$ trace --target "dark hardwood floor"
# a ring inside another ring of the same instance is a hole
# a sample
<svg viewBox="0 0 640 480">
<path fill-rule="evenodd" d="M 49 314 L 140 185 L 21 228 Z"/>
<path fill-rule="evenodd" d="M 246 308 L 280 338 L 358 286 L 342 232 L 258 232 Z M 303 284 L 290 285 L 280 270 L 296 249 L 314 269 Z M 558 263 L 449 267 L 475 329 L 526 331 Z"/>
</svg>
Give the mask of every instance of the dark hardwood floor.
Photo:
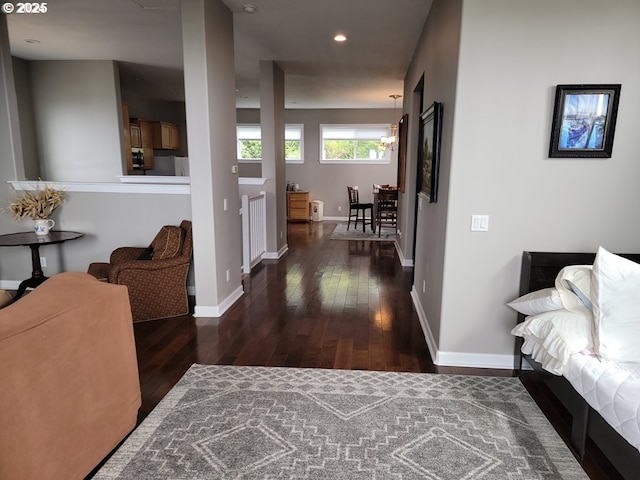
<svg viewBox="0 0 640 480">
<path fill-rule="evenodd" d="M 219 319 L 183 317 L 134 324 L 143 402 L 138 421 L 143 420 L 193 363 L 239 365 L 352 369 L 502 376 L 515 376 L 512 370 L 442 367 L 433 364 L 410 295 L 411 270 L 401 268 L 393 243 L 360 241 L 329 241 L 335 223 L 323 222 L 308 224 L 289 224 L 289 252 L 279 261 L 264 261 L 243 280 L 245 295 Z M 570 416 L 533 374 L 525 372 L 521 378 L 527 389 L 565 441 L 570 438 Z M 621 478 L 591 443 L 582 464 L 591 479 L 601 480 Z"/>
</svg>

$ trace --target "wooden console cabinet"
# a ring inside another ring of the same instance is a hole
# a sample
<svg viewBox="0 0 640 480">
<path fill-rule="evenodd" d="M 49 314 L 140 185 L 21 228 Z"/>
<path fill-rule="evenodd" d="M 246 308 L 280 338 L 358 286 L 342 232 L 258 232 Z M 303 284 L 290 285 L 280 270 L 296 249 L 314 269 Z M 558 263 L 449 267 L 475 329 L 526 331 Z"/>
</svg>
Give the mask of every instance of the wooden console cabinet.
<svg viewBox="0 0 640 480">
<path fill-rule="evenodd" d="M 309 192 L 287 192 L 287 206 L 288 222 L 299 221 L 309 222 L 309 205 L 310 199 Z"/>
</svg>

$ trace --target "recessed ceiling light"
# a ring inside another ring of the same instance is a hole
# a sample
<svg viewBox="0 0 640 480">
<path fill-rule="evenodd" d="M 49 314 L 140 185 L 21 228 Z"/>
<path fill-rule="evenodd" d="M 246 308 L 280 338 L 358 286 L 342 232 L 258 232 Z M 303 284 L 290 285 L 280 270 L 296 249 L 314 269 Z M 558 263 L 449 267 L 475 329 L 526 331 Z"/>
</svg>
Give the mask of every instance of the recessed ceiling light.
<svg viewBox="0 0 640 480">
<path fill-rule="evenodd" d="M 335 41 L 338 42 L 344 42 L 348 39 L 347 38 L 344 34 L 337 34 L 334 38 Z"/>
<path fill-rule="evenodd" d="M 253 14 L 256 12 L 257 8 L 255 5 L 250 4 L 246 4 L 241 7 L 243 12 L 247 13 L 248 14 Z"/>
</svg>

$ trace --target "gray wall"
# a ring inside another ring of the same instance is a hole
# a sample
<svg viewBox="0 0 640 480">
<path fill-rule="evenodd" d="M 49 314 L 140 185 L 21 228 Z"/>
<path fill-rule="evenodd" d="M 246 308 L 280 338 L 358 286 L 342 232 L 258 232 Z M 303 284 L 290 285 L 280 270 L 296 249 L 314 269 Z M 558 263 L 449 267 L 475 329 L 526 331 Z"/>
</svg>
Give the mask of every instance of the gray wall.
<svg viewBox="0 0 640 480">
<path fill-rule="evenodd" d="M 274 61 L 260 61 L 260 87 L 262 147 L 262 174 L 267 180 L 264 186 L 266 195 L 266 257 L 271 258 L 277 258 L 287 249 L 287 215 L 284 141 L 285 137 L 284 100 L 284 72 Z"/>
<path fill-rule="evenodd" d="M 249 163 L 238 163 L 238 173 L 240 177 L 261 178 L 262 176 L 262 167 L 260 162 L 253 162 Z"/>
<path fill-rule="evenodd" d="M 197 302 L 194 313 L 198 316 L 214 316 L 217 308 L 209 308 L 232 302 L 234 296 L 242 295 L 241 276 L 242 241 L 241 236 L 240 200 L 237 176 L 231 171 L 235 162 L 235 124 L 229 121 L 235 114 L 235 97 L 228 93 L 235 91 L 233 48 L 233 15 L 220 0 L 183 0 L 181 4 L 187 121 L 189 125 L 189 147 L 192 211 L 194 225 L 194 264 Z"/>
<path fill-rule="evenodd" d="M 449 198 L 449 185 L 454 123 L 454 112 L 460 29 L 461 1 L 457 0 L 444 2 L 435 0 L 415 56 L 405 80 L 405 95 L 412 100 L 407 102 L 410 124 L 407 158 L 407 189 L 405 195 L 401 196 L 401 206 L 412 215 L 401 216 L 401 231 L 412 232 L 416 203 L 418 207 L 415 259 L 412 254 L 413 243 L 405 236 L 403 246 L 405 258 L 414 258 L 414 293 L 423 309 L 431 334 L 437 342 L 440 336 L 441 300 L 443 289 L 444 264 Z M 419 125 L 419 114 L 435 101 L 442 102 L 443 108 L 442 144 L 438 202 L 431 203 L 416 197 L 416 185 Z M 414 91 L 424 75 L 424 103 L 420 104 L 420 94 Z"/>
<path fill-rule="evenodd" d="M 418 294 L 418 306 L 425 314 L 442 363 L 508 364 L 515 342 L 509 332 L 515 323 L 515 314 L 504 303 L 517 296 L 522 250 L 575 251 L 595 251 L 600 244 L 613 251 L 637 251 L 640 240 L 640 229 L 636 220 L 640 194 L 636 184 L 640 174 L 640 164 L 637 159 L 635 114 L 640 101 L 640 62 L 630 60 L 630 53 L 640 50 L 640 4 L 635 0 L 615 0 L 608 2 L 573 0 L 564 1 L 492 0 L 459 2 L 436 0 L 412 66 L 412 81 L 422 71 L 425 75 L 425 104 L 435 100 L 444 102 L 444 118 L 441 193 L 438 203 L 419 211 L 415 287 L 420 292 L 423 279 L 426 283 L 427 295 Z M 548 148 L 556 84 L 622 83 L 622 91 L 612 159 L 548 159 Z M 490 214 L 489 232 L 470 232 L 471 214 Z M 579 37 L 581 55 L 565 55 L 559 46 Z M 457 78 L 452 76 L 456 60 L 456 30 L 460 30 Z M 450 74 L 439 74 L 440 68 L 450 69 Z M 438 260 L 429 252 L 435 248 Z M 406 89 L 414 88 L 409 80 Z"/>
<path fill-rule="evenodd" d="M 86 181 L 105 182 L 116 181 L 118 175 L 122 174 L 124 165 L 119 83 L 116 64 L 112 61 L 33 61 L 31 65 L 31 83 L 34 114 L 43 178 L 54 181 Z"/>
<path fill-rule="evenodd" d="M 36 180 L 41 176 L 40 172 L 39 157 L 37 142 L 37 138 L 34 126 L 33 105 L 32 106 L 30 83 L 30 62 L 17 58 L 13 57 L 13 68 L 18 106 L 18 114 L 20 126 L 21 141 L 24 160 L 25 179 L 31 179 Z"/>
<path fill-rule="evenodd" d="M 347 185 L 359 185 L 361 192 L 361 201 L 373 201 L 372 184 L 397 184 L 397 152 L 391 152 L 391 163 L 387 165 L 340 165 L 319 163 L 320 151 L 319 134 L 320 124 L 347 124 L 390 123 L 398 120 L 401 115 L 399 109 L 335 109 L 313 110 L 291 109 L 285 110 L 285 122 L 291 124 L 304 124 L 304 164 L 286 164 L 286 180 L 299 184 L 301 189 L 310 191 L 312 200 L 322 200 L 324 204 L 324 215 L 331 217 L 346 217 L 348 213 Z M 258 110 L 243 109 L 237 112 L 237 123 L 260 123 L 260 115 Z M 257 164 L 240 164 L 240 172 L 244 175 L 257 173 Z M 339 205 L 343 210 L 338 210 Z"/>
<path fill-rule="evenodd" d="M 113 62 L 30 62 L 12 58 L 18 112 L 11 112 L 18 120 L 25 157 L 24 174 L 16 175 L 10 161 L 2 160 L 0 199 L 3 208 L 16 194 L 6 181 L 27 178 L 35 180 L 41 175 L 41 162 L 45 171 L 42 175 L 46 180 L 79 181 L 98 180 L 112 182 L 123 173 L 120 134 L 120 100 L 116 83 L 117 73 Z M 162 225 L 177 224 L 183 219 L 191 219 L 190 195 L 99 193 L 84 193 L 70 191 L 67 202 L 53 214 L 57 229 L 75 230 L 86 234 L 82 238 L 65 244 L 44 246 L 39 253 L 48 260 L 43 272 L 49 276 L 67 270 L 85 271 L 92 261 L 107 261 L 112 250 L 120 245 L 147 246 Z M 4 247 L 0 253 L 0 288 L 14 288 L 31 273 L 31 256 L 28 247 Z M 10 215 L 3 212 L 0 216 L 0 234 L 32 230 L 29 218 L 18 224 Z M 47 153 L 37 159 L 36 137 Z M 14 155 L 8 148 L 3 159 L 9 159 Z M 11 146 L 11 141 L 0 142 L 2 148 Z M 7 113 L 4 106 L 0 111 Z"/>
<path fill-rule="evenodd" d="M 182 219 L 191 219 L 190 195 L 101 193 L 68 192 L 68 201 L 53 213 L 52 217 L 56 222 L 56 229 L 83 232 L 85 237 L 58 245 L 49 245 L 41 247 L 40 256 L 46 257 L 47 267 L 43 269 L 45 275 L 50 276 L 63 271 L 85 271 L 91 262 L 108 262 L 111 251 L 120 246 L 148 246 L 162 225 L 178 225 Z M 0 288 L 16 288 L 18 282 L 29 277 L 31 273 L 31 263 L 30 248 L 23 246 L 3 247 L 0 253 L 0 279 L 3 284 Z M 18 225 L 9 215 L 3 215 L 0 224 L 0 233 L 8 233 L 31 230 L 32 226 L 31 219 L 26 219 Z"/>
<path fill-rule="evenodd" d="M 0 143 L 0 176 L 24 176 L 24 167 L 20 126 L 18 115 L 18 103 L 12 58 L 10 54 L 8 31 L 6 20 L 6 15 L 0 15 Z"/>
<path fill-rule="evenodd" d="M 14 78 L 12 59 L 10 53 L 6 15 L 0 15 L 0 92 L 4 92 L 0 96 L 0 181 L 24 176 L 23 159 L 20 136 L 20 125 L 18 119 L 18 100 L 15 93 L 16 89 Z M 0 186 L 0 233 L 10 233 L 4 230 L 4 224 L 10 225 L 12 221 L 11 216 L 2 211 L 11 201 L 13 192 L 7 184 Z M 3 273 L 0 265 L 0 279 Z M 7 256 L 4 252 L 0 255 Z"/>
</svg>

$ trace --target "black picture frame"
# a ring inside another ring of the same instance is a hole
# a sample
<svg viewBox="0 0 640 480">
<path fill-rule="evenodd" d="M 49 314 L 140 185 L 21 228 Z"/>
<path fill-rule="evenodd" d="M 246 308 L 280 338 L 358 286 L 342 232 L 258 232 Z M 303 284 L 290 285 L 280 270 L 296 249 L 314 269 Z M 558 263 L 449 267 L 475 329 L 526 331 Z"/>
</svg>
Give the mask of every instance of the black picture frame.
<svg viewBox="0 0 640 480">
<path fill-rule="evenodd" d="M 406 173 L 406 161 L 407 141 L 408 119 L 408 114 L 404 114 L 398 123 L 399 127 L 398 136 L 399 134 L 398 153 L 398 162 L 397 185 L 398 188 L 401 193 L 405 193 Z"/>
<path fill-rule="evenodd" d="M 596 84 L 592 85 L 557 85 L 556 90 L 549 153 L 549 158 L 611 158 L 621 88 L 621 84 Z"/>
<path fill-rule="evenodd" d="M 431 203 L 437 202 L 439 169 L 440 165 L 441 134 L 442 128 L 442 103 L 434 102 L 431 106 L 420 115 L 421 125 L 420 132 L 419 159 L 418 170 L 420 178 L 419 185 L 420 185 L 419 196 L 427 200 Z"/>
</svg>

